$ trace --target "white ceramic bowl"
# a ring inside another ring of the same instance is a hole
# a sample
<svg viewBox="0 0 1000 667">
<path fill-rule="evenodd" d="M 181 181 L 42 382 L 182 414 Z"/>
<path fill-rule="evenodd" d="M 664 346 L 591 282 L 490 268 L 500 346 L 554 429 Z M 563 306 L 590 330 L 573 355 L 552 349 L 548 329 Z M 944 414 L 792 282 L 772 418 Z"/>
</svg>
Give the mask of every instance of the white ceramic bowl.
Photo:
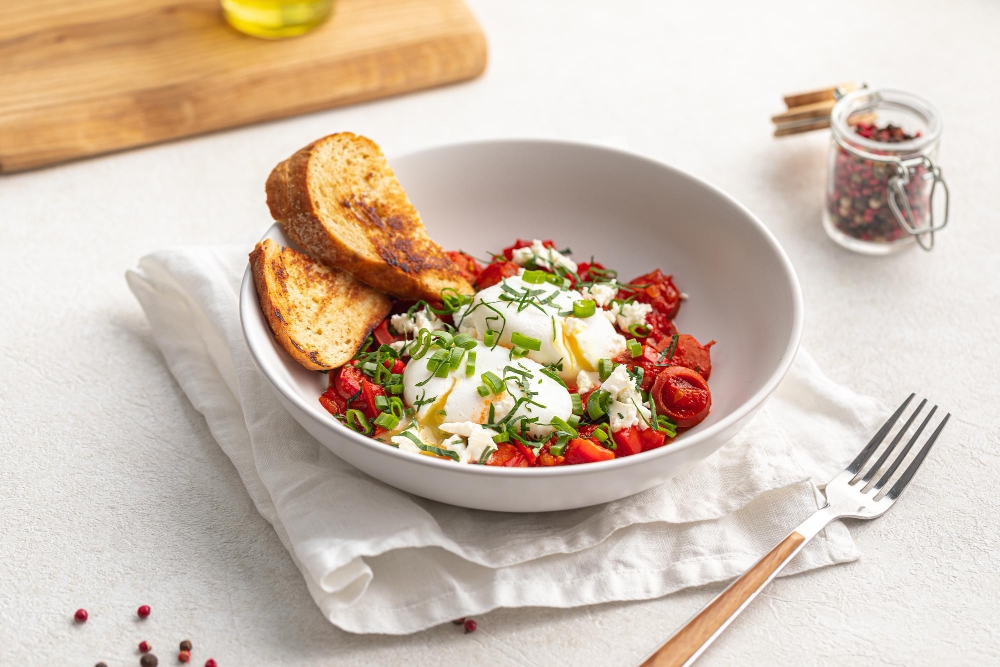
<svg viewBox="0 0 1000 667">
<path fill-rule="evenodd" d="M 569 143 L 524 140 L 458 144 L 424 151 L 389 161 L 433 236 L 445 249 L 462 249 L 481 257 L 512 243 L 515 238 L 553 238 L 559 247 L 570 246 L 578 262 L 593 255 L 628 279 L 658 267 L 675 276 L 677 286 L 689 295 L 677 319 L 678 328 L 704 342 L 713 338 L 712 409 L 708 419 L 669 445 L 649 452 L 605 462 L 549 468 L 498 468 L 459 464 L 405 453 L 351 431 L 323 409 L 317 398 L 326 389 L 327 375 L 304 370 L 274 343 L 258 305 L 249 269 L 244 277 L 240 305 L 244 334 L 252 356 L 284 406 L 303 427 L 339 457 L 385 483 L 426 498 L 470 508 L 516 512 L 548 511 L 584 507 L 629 496 L 683 473 L 713 453 L 748 422 L 786 374 L 798 346 L 802 323 L 802 298 L 795 272 L 775 238 L 752 213 L 721 191 L 685 173 L 649 159 L 606 148 Z M 265 236 L 290 245 L 277 224 Z"/>
</svg>

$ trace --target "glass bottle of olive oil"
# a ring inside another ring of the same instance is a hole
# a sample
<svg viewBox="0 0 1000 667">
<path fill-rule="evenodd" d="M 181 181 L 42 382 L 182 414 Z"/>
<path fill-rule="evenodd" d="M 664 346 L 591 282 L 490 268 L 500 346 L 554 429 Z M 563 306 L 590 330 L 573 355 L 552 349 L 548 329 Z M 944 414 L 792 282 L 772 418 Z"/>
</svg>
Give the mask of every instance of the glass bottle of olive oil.
<svg viewBox="0 0 1000 667">
<path fill-rule="evenodd" d="M 222 5 L 227 22 L 236 29 L 246 34 L 267 39 L 278 39 L 303 34 L 323 23 L 330 15 L 334 0 L 221 0 Z"/>
</svg>

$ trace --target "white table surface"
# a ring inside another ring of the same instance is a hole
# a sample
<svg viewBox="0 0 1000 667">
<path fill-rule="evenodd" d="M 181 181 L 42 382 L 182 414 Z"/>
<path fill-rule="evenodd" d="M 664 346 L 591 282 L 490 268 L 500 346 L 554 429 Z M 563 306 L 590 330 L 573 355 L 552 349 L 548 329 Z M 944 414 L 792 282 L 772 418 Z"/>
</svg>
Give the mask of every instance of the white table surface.
<svg viewBox="0 0 1000 667">
<path fill-rule="evenodd" d="M 804 343 L 832 377 L 894 405 L 910 390 L 925 392 L 955 414 L 952 424 L 897 508 L 878 522 L 852 526 L 863 560 L 775 582 L 706 655 L 702 664 L 996 664 L 1000 657 L 997 499 L 1000 290 L 1000 226 L 997 213 L 1000 5 L 986 2 L 773 3 L 685 4 L 649 1 L 473 2 L 489 38 L 491 60 L 485 77 L 467 84 L 0 179 L 0 234 L 4 249 L 0 302 L 0 665 L 137 664 L 135 642 L 150 639 L 165 665 L 183 637 L 195 642 L 196 665 L 213 655 L 221 665 L 630 665 L 716 592 L 717 586 L 654 600 L 571 610 L 509 609 L 481 616 L 477 633 L 466 636 L 449 624 L 410 637 L 354 636 L 328 625 L 313 604 L 298 571 L 163 363 L 122 273 L 146 252 L 177 244 L 251 243 L 269 224 L 262 183 L 273 165 L 304 144 L 331 131 L 350 130 L 375 138 L 390 155 L 445 142 L 488 137 L 554 137 L 612 143 L 680 166 L 724 188 L 754 210 L 779 238 L 800 273 L 807 311 Z M 771 139 L 768 115 L 781 109 L 780 94 L 847 79 L 911 90 L 932 99 L 946 119 L 941 159 L 954 196 L 953 223 L 931 255 L 918 250 L 879 260 L 848 254 L 826 239 L 820 223 L 828 135 L 824 132 L 783 140 Z M 152 604 L 154 617 L 137 627 L 133 609 Z M 75 627 L 71 613 L 84 605 L 92 621 Z"/>
</svg>

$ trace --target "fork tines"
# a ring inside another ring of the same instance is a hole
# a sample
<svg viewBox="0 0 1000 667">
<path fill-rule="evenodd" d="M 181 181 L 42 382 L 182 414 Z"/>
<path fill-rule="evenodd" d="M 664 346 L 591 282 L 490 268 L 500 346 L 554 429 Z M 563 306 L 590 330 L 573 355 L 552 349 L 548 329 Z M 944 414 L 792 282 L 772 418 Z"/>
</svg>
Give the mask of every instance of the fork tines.
<svg viewBox="0 0 1000 667">
<path fill-rule="evenodd" d="M 916 394 L 911 394 L 884 424 L 846 470 L 857 478 L 858 474 L 880 446 L 913 399 Z M 885 495 L 891 500 L 895 500 L 907 485 L 922 463 L 950 417 L 950 412 L 942 419 L 926 442 L 902 474 Z M 910 415 L 891 441 L 875 462 L 859 480 L 862 487 L 866 486 L 882 468 L 927 403 L 927 399 L 923 399 Z M 938 408 L 937 404 L 931 408 L 909 440 L 893 461 L 889 467 L 872 488 L 875 494 L 879 493 L 897 471 L 930 422 Z"/>
</svg>

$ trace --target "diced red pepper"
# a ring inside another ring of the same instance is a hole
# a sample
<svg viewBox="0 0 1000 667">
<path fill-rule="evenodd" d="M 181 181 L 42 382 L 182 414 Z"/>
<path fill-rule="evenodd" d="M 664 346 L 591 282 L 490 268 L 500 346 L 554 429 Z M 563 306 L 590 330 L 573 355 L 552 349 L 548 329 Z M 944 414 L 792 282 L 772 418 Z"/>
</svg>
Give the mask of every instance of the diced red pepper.
<svg viewBox="0 0 1000 667">
<path fill-rule="evenodd" d="M 364 376 L 360 370 L 352 364 L 348 364 L 332 372 L 333 374 L 333 384 L 340 396 L 345 399 L 349 399 L 357 394 L 361 389 Z"/>
<path fill-rule="evenodd" d="M 610 460 L 615 458 L 615 453 L 605 448 L 592 440 L 580 438 L 577 438 L 570 441 L 565 452 L 564 456 L 566 464 L 578 464 Z"/>
<path fill-rule="evenodd" d="M 643 445 L 641 435 L 638 427 L 628 427 L 612 433 L 617 447 L 613 454 L 617 457 L 621 457 L 633 455 L 643 451 Z"/>
<path fill-rule="evenodd" d="M 343 416 L 347 408 L 347 401 L 332 387 L 326 390 L 319 398 L 320 403 L 327 411 L 336 416 Z"/>
<path fill-rule="evenodd" d="M 530 448 L 520 442 L 515 441 L 515 445 L 518 450 L 528 463 L 529 466 L 534 465 L 537 459 L 537 458 Z"/>
<path fill-rule="evenodd" d="M 512 467 L 528 467 L 528 462 L 517 448 L 508 443 L 500 443 L 497 449 L 490 457 L 487 461 L 487 465 L 493 466 Z"/>
<path fill-rule="evenodd" d="M 373 332 L 374 340 L 380 345 L 388 345 L 403 340 L 402 337 L 394 335 L 389 328 L 390 318 L 385 318 Z"/>
<path fill-rule="evenodd" d="M 640 432 L 640 437 L 642 444 L 642 451 L 647 451 L 658 448 L 664 445 L 666 440 L 666 432 L 655 430 L 651 428 L 648 428 Z"/>
</svg>

